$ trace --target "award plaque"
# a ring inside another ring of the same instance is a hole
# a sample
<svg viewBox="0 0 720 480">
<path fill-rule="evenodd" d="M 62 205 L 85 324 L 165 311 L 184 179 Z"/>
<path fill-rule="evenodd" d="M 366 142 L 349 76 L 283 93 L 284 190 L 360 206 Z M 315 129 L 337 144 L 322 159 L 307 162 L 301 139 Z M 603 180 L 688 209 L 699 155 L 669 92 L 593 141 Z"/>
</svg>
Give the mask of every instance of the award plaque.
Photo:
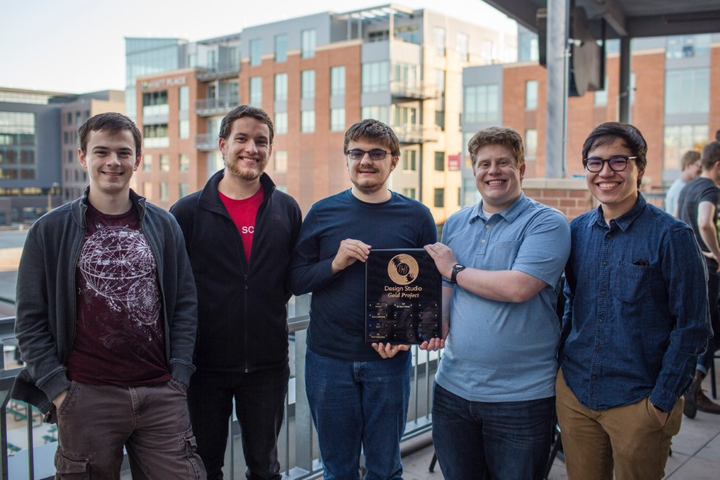
<svg viewBox="0 0 720 480">
<path fill-rule="evenodd" d="M 441 336 L 441 276 L 436 267 L 434 261 L 424 249 L 372 249 L 366 263 L 366 284 L 365 343 L 419 344 Z"/>
</svg>

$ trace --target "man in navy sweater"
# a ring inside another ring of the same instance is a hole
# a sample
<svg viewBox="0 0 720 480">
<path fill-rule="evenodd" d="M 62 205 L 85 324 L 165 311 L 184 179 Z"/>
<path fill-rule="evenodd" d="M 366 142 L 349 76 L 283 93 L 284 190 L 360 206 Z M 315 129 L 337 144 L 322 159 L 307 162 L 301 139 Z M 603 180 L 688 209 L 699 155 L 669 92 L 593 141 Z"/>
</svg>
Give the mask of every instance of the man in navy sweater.
<svg viewBox="0 0 720 480">
<path fill-rule="evenodd" d="M 364 263 L 374 248 L 420 248 L 437 240 L 436 226 L 428 208 L 418 202 L 388 190 L 385 183 L 399 160 L 399 142 L 390 127 L 376 120 L 362 120 L 345 133 L 344 151 L 352 185 L 350 189 L 320 201 L 313 206 L 305 219 L 291 264 L 290 287 L 295 295 L 313 292 L 306 361 L 306 387 L 311 411 L 318 434 L 320 452 L 326 478 L 358 478 L 360 450 L 364 451 L 368 478 L 402 479 L 399 443 L 405 427 L 410 388 L 411 356 L 406 345 L 364 344 Z"/>
</svg>

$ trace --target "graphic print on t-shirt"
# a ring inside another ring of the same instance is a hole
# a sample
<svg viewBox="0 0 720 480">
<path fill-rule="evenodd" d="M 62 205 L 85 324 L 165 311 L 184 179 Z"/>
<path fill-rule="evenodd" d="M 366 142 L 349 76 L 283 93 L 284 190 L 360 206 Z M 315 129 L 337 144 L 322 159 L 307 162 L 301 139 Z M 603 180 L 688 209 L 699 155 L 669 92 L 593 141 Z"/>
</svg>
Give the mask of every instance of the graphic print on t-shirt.
<svg viewBox="0 0 720 480">
<path fill-rule="evenodd" d="M 82 249 L 78 266 L 87 287 L 105 300 L 108 309 L 119 313 L 125 310 L 131 322 L 157 330 L 160 310 L 160 297 L 155 274 L 156 264 L 152 251 L 140 231 L 124 226 L 107 226 L 97 225 L 97 231 L 87 238 Z M 153 336 L 162 338 L 162 331 L 155 331 Z"/>
</svg>

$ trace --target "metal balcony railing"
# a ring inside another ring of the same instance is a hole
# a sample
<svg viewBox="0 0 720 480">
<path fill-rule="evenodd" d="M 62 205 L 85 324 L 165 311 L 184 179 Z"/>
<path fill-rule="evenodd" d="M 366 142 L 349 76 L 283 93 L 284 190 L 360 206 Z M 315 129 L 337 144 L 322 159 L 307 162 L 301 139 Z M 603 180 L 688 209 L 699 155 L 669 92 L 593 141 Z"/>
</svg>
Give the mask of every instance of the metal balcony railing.
<svg viewBox="0 0 720 480">
<path fill-rule="evenodd" d="M 418 124 L 406 124 L 404 125 L 395 125 L 392 127 L 397 136 L 400 143 L 407 144 L 417 144 L 438 141 L 441 133 L 440 128 L 436 125 L 429 127 Z"/>
<path fill-rule="evenodd" d="M 393 81 L 390 86 L 392 96 L 399 98 L 421 100 L 436 98 L 438 97 L 440 93 L 435 85 L 425 85 L 421 82 L 415 82 Z"/>
<path fill-rule="evenodd" d="M 229 98 L 211 98 L 199 99 L 195 101 L 195 110 L 198 115 L 203 116 L 223 115 L 231 111 L 231 110 L 239 105 L 239 98 L 235 97 L 231 97 Z"/>
<path fill-rule="evenodd" d="M 229 78 L 238 77 L 241 68 L 239 62 L 232 62 L 232 63 L 208 67 L 199 66 L 195 73 L 195 78 L 202 82 Z"/>
<path fill-rule="evenodd" d="M 309 295 L 293 298 L 288 306 L 289 319 L 291 377 L 289 381 L 285 417 L 279 440 L 279 456 L 285 478 L 301 480 L 321 477 L 322 469 L 317 452 L 317 442 L 305 392 L 304 366 L 306 349 L 306 330 L 308 325 Z M 18 480 L 49 477 L 54 474 L 53 458 L 57 445 L 57 432 L 55 426 L 41 423 L 39 412 L 9 398 L 13 382 L 20 369 L 18 365 L 8 366 L 3 362 L 0 372 L 0 446 L 3 452 L 1 469 L 2 479 Z M 413 361 L 412 386 L 408 420 L 403 442 L 429 431 L 431 427 L 431 390 L 439 356 L 438 352 L 420 351 L 416 346 L 412 348 Z M 244 478 L 245 467 L 242 451 L 239 426 L 233 417 L 229 437 L 224 471 L 225 478 L 234 479 Z M 0 319 L 0 342 L 5 348 L 5 357 L 12 359 L 16 344 L 14 338 L 14 318 Z M 123 478 L 129 478 L 129 471 L 123 471 Z"/>
<path fill-rule="evenodd" d="M 218 147 L 218 138 L 217 134 L 199 134 L 194 136 L 194 144 L 196 149 L 207 152 L 210 151 L 215 151 Z"/>
</svg>

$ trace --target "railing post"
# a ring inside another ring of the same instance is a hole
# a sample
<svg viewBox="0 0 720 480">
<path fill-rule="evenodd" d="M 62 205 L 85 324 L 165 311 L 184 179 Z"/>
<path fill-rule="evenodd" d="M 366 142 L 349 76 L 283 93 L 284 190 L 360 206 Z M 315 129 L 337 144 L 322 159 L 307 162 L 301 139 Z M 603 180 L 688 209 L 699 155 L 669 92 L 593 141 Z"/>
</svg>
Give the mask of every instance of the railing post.
<svg viewBox="0 0 720 480">
<path fill-rule="evenodd" d="M 305 357 L 307 349 L 306 342 L 307 335 L 306 330 L 300 330 L 295 333 L 295 372 L 296 376 L 295 419 L 295 427 L 296 465 L 300 468 L 309 472 L 313 471 L 313 446 L 314 430 L 307 397 L 306 393 L 305 374 Z"/>
</svg>

